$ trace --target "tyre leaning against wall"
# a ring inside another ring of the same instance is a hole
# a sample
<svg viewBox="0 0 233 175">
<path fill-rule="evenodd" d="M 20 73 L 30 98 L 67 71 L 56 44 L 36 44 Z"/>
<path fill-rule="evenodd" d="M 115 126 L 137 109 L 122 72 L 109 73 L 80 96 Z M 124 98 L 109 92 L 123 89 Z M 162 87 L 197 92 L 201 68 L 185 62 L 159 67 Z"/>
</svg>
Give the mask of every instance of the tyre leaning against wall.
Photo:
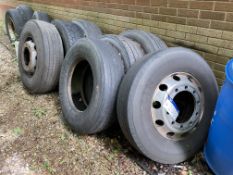
<svg viewBox="0 0 233 175">
<path fill-rule="evenodd" d="M 32 20 L 33 19 L 44 21 L 50 23 L 52 19 L 51 18 L 47 13 L 35 11 L 32 16 Z"/>
<path fill-rule="evenodd" d="M 19 69 L 21 77 L 23 84 L 28 91 L 32 93 L 45 93 L 50 91 L 54 89 L 58 84 L 61 66 L 63 61 L 64 56 L 63 49 L 62 41 L 58 32 L 54 25 L 48 23 L 43 21 L 35 20 L 30 20 L 25 26 L 23 30 L 20 38 L 19 47 L 18 54 L 19 52 Z"/>
<path fill-rule="evenodd" d="M 21 33 L 24 25 L 24 21 L 22 20 L 21 16 L 17 10 L 15 9 L 11 9 L 7 10 L 7 11 L 5 15 L 5 22 L 6 30 L 8 37 L 10 41 L 10 42 L 14 42 L 19 39 Z"/>
<path fill-rule="evenodd" d="M 114 122 L 116 118 L 115 104 L 119 85 L 124 73 L 124 69 L 123 64 L 117 50 L 110 45 L 100 40 L 92 38 L 85 38 L 78 41 L 68 52 L 62 66 L 59 85 L 59 95 L 64 119 L 74 131 L 80 134 L 91 134 L 99 132 L 110 126 L 110 124 Z"/>
<path fill-rule="evenodd" d="M 85 20 L 77 20 L 72 22 L 77 25 L 83 33 L 83 37 L 85 37 L 100 38 L 102 36 L 102 32 L 100 28 L 95 24 L 89 21 Z"/>
<path fill-rule="evenodd" d="M 150 33 L 151 32 L 146 32 L 142 30 L 138 30 L 134 29 L 136 30 L 130 30 L 122 32 L 120 35 L 124 36 L 133 40 L 134 41 L 138 42 L 144 50 L 146 54 L 162 50 L 167 48 L 167 46 L 164 41 L 154 34 Z"/>
<path fill-rule="evenodd" d="M 140 152 L 149 158 L 160 163 L 171 164 L 182 162 L 195 155 L 201 148 L 206 140 L 218 93 L 218 86 L 214 75 L 208 64 L 204 60 L 203 58 L 191 50 L 183 48 L 170 48 L 156 53 L 147 55 L 144 60 L 133 65 L 127 73 L 122 82 L 119 90 L 117 106 L 118 120 L 124 134 L 131 144 Z"/>
<path fill-rule="evenodd" d="M 75 24 L 71 22 L 67 21 L 63 21 L 57 19 L 52 21 L 52 24 L 55 25 L 55 26 L 60 34 L 61 37 L 63 42 L 64 49 L 64 53 L 66 56 L 66 54 L 71 47 L 80 39 L 84 37 L 83 34 L 82 30 Z"/>
</svg>

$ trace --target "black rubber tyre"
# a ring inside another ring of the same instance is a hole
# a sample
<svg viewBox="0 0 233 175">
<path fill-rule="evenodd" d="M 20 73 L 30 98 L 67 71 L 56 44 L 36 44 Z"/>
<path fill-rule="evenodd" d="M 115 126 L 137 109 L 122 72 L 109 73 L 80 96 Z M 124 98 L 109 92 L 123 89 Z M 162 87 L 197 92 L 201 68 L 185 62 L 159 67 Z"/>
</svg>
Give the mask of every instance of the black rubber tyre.
<svg viewBox="0 0 233 175">
<path fill-rule="evenodd" d="M 131 39 L 139 43 L 144 50 L 146 54 L 162 50 L 167 48 L 167 44 L 166 46 L 165 42 L 155 35 L 151 33 L 140 30 L 129 30 L 119 34 L 121 35 Z"/>
<path fill-rule="evenodd" d="M 13 42 L 19 39 L 21 33 L 24 25 L 24 23 L 19 13 L 16 9 L 11 9 L 7 10 L 7 11 L 5 15 L 5 21 L 6 31 L 10 41 Z"/>
<path fill-rule="evenodd" d="M 20 5 L 15 8 L 19 11 L 19 12 L 21 16 L 23 19 L 24 23 L 25 23 L 31 19 L 34 11 L 33 11 L 31 7 L 27 5 Z"/>
<path fill-rule="evenodd" d="M 115 49 L 110 45 L 103 42 L 103 41 L 92 38 L 80 39 L 68 52 L 62 66 L 59 85 L 59 92 L 63 115 L 64 118 L 73 130 L 80 134 L 91 134 L 99 132 L 107 128 L 114 122 L 116 99 L 118 88 L 123 75 L 124 74 L 123 67 L 120 57 Z"/>
<path fill-rule="evenodd" d="M 63 50 L 62 41 L 58 32 L 54 25 L 47 23 L 43 21 L 35 20 L 30 20 L 25 26 L 23 30 L 20 38 L 19 47 L 18 54 L 19 52 L 19 70 L 21 75 L 21 79 L 25 87 L 32 93 L 45 93 L 50 91 L 54 89 L 58 84 L 61 66 L 63 61 L 63 54 L 64 56 Z M 24 67 L 24 62 L 26 65 L 30 65 L 30 60 L 32 56 L 28 49 L 25 49 L 25 43 L 29 41 L 33 42 L 34 46 L 32 49 L 36 51 L 36 65 L 34 69 L 33 73 L 29 73 Z"/>
<path fill-rule="evenodd" d="M 147 59 L 137 63 L 128 71 L 121 84 L 118 96 L 117 106 L 118 120 L 125 136 L 136 149 L 147 157 L 158 162 L 168 164 L 173 164 L 181 162 L 193 156 L 204 145 L 208 132 L 208 130 L 213 113 L 218 93 L 218 86 L 215 77 L 207 63 L 199 55 L 188 49 L 182 48 L 170 48 L 157 53 L 146 55 Z M 204 107 L 202 119 L 195 130 L 182 140 L 176 140 L 168 139 L 160 135 L 156 128 L 154 126 L 152 119 L 151 105 L 154 91 L 162 79 L 175 72 L 187 72 L 196 78 L 202 86 L 202 91 L 204 95 Z"/>
<path fill-rule="evenodd" d="M 82 32 L 78 26 L 77 28 L 77 25 L 71 22 L 59 20 L 58 21 L 57 19 L 52 21 L 52 24 L 54 24 L 60 34 L 61 37 L 63 42 L 64 50 L 64 54 L 68 53 L 67 52 L 75 43 L 76 42 L 83 37 L 82 34 Z"/>
<path fill-rule="evenodd" d="M 113 35 L 104 35 L 101 39 L 106 42 L 110 43 L 114 47 L 116 48 L 121 56 L 124 65 L 125 71 L 125 72 L 137 61 L 142 59 L 145 54 L 143 50 L 138 43 L 135 42 L 123 36 Z"/>
<path fill-rule="evenodd" d="M 44 21 L 50 23 L 52 19 L 51 18 L 47 13 L 35 11 L 33 14 L 32 19 L 34 19 Z"/>
<path fill-rule="evenodd" d="M 73 21 L 73 23 L 77 25 L 83 32 L 83 37 L 85 37 L 100 38 L 102 35 L 102 33 L 99 27 L 95 24 L 89 21 L 85 20 L 80 20 L 76 21 Z"/>
</svg>

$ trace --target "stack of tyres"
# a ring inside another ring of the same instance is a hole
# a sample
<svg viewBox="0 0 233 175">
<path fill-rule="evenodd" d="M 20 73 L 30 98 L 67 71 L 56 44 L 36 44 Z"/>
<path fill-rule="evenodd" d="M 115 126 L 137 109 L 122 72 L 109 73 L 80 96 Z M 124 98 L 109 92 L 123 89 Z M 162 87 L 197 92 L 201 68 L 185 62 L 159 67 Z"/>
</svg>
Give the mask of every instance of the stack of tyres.
<svg viewBox="0 0 233 175">
<path fill-rule="evenodd" d="M 89 38 L 80 40 L 69 50 L 67 54 L 61 70 L 59 92 L 64 119 L 71 127 L 75 131 L 80 134 L 91 134 L 99 132 L 107 128 L 115 121 L 116 115 L 124 134 L 131 144 L 140 152 L 149 158 L 155 161 L 168 164 L 172 164 L 181 162 L 191 157 L 197 153 L 203 145 L 205 141 L 213 112 L 215 103 L 218 93 L 218 88 L 215 76 L 208 65 L 201 56 L 189 49 L 181 48 L 167 48 L 166 44 L 156 36 L 146 32 L 137 30 L 130 30 L 118 35 L 105 35 L 100 40 Z"/>
<path fill-rule="evenodd" d="M 9 38 L 13 42 L 20 37 L 19 48 L 19 70 L 24 87 L 31 93 L 47 93 L 59 87 L 59 96 L 64 120 L 76 132 L 80 134 L 93 134 L 104 130 L 117 120 L 125 136 L 135 149 L 152 160 L 162 163 L 171 164 L 182 162 L 197 153 L 204 143 L 206 138 L 218 93 L 218 86 L 213 73 L 208 65 L 201 56 L 189 49 L 179 47 L 173 48 L 168 48 L 164 41 L 154 34 L 140 30 L 129 30 L 117 35 L 102 35 L 100 28 L 93 23 L 85 20 L 70 21 L 52 20 L 47 15 L 41 12 L 34 12 L 29 6 L 22 6 L 6 12 L 6 25 Z"/>
<path fill-rule="evenodd" d="M 69 50 L 66 56 L 61 70 L 59 91 L 64 120 L 65 119 L 72 129 L 81 134 L 93 134 L 102 131 L 110 126 L 116 119 L 116 101 L 118 90 L 118 88 L 125 73 L 134 63 L 142 59 L 144 55 L 168 48 L 162 40 L 157 37 L 150 37 L 152 34 L 143 31 L 131 30 L 118 36 L 114 35 L 110 35 L 104 36 L 100 39 L 88 38 L 80 40 Z M 130 33 L 130 37 L 126 36 Z"/>
<path fill-rule="evenodd" d="M 40 20 L 29 20 L 25 25 L 23 30 L 21 34 L 18 51 L 19 53 L 19 68 L 22 82 L 25 88 L 31 93 L 45 93 L 49 92 L 53 90 L 57 87 L 60 74 L 60 70 L 63 62 L 65 53 L 75 42 L 84 37 L 85 32 L 88 33 L 78 25 L 74 23 L 65 23 L 57 20 L 53 22 L 53 24 Z M 72 35 L 66 34 L 66 29 L 72 28 L 73 30 Z M 81 23 L 85 24 L 85 20 Z M 86 22 L 86 23 L 90 24 L 90 22 Z"/>
</svg>

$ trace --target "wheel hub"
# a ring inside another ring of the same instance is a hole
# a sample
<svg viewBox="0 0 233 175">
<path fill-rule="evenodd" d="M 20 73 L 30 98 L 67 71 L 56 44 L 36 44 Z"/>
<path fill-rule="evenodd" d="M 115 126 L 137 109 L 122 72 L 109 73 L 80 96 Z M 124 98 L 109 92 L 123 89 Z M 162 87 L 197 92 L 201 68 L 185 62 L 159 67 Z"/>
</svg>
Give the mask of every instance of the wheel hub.
<svg viewBox="0 0 233 175">
<path fill-rule="evenodd" d="M 181 72 L 177 72 L 166 77 L 160 82 L 153 95 L 152 102 L 152 117 L 155 127 L 160 134 L 164 137 L 171 139 L 181 139 L 194 130 L 200 121 L 202 117 L 204 105 L 203 96 L 201 89 L 200 83 L 190 74 Z"/>
<path fill-rule="evenodd" d="M 23 54 L 21 58 L 22 58 L 22 62 L 23 68 L 27 73 L 33 74 L 35 72 L 37 59 L 37 52 L 35 48 L 35 45 L 33 41 L 29 40 L 30 41 L 26 41 L 23 46 L 23 50 L 22 54 Z"/>
</svg>

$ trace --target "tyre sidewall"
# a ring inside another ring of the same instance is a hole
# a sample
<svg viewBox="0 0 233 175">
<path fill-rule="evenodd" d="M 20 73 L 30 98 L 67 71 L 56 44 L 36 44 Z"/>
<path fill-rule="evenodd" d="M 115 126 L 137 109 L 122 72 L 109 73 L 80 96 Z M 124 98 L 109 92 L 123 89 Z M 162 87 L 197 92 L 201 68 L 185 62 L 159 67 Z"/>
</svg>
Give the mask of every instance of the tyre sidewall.
<svg viewBox="0 0 233 175">
<path fill-rule="evenodd" d="M 198 55 L 187 49 L 174 48 L 176 49 L 170 49 L 165 52 L 161 51 L 159 54 L 155 54 L 144 63 L 133 82 L 133 83 L 129 92 L 127 107 L 127 120 L 131 134 L 137 146 L 142 153 L 153 160 L 164 163 L 177 163 L 185 160 L 198 151 L 202 146 L 207 136 L 209 126 L 213 113 L 218 92 L 217 83 L 211 70 L 205 61 Z M 203 117 L 201 122 L 196 130 L 188 137 L 180 141 L 175 141 L 167 139 L 161 136 L 155 128 L 153 124 L 151 113 L 152 97 L 155 89 L 162 79 L 175 72 L 186 72 L 194 76 L 199 81 L 202 86 L 204 95 L 205 103 Z"/>
<path fill-rule="evenodd" d="M 18 54 L 19 52 L 19 69 L 21 74 L 21 78 L 23 83 L 26 88 L 31 90 L 33 93 L 33 91 L 37 91 L 37 88 L 41 86 L 39 85 L 44 82 L 37 81 L 41 79 L 41 77 L 47 76 L 48 75 L 44 75 L 44 69 L 49 66 L 47 66 L 46 55 L 48 55 L 46 51 L 46 48 L 48 48 L 47 43 L 44 42 L 44 37 L 45 37 L 40 29 L 36 23 L 32 20 L 28 22 L 28 23 L 25 27 L 20 38 L 19 47 Z M 21 55 L 23 54 L 22 52 L 23 46 L 25 42 L 28 37 L 32 37 L 33 40 L 36 46 L 37 52 L 37 60 L 36 69 L 33 75 L 34 76 L 28 76 L 27 72 L 26 74 L 22 66 L 22 60 L 20 59 L 23 59 Z"/>
<path fill-rule="evenodd" d="M 119 66 L 119 56 L 114 48 L 104 42 L 93 39 L 82 39 L 72 47 L 67 54 L 61 70 L 59 92 L 60 96 L 62 109 L 65 120 L 68 122 L 72 129 L 81 134 L 86 133 L 90 134 L 98 132 L 106 128 L 113 120 L 115 112 L 115 102 L 117 91 L 117 89 L 123 74 L 123 66 Z M 72 73 L 76 65 L 79 61 L 83 60 L 84 57 L 91 67 L 93 76 L 93 87 L 92 96 L 88 106 L 85 111 L 80 111 L 75 107 L 70 95 L 70 77 L 72 77 Z M 112 66 L 116 67 L 117 66 L 122 73 L 116 78 L 110 76 L 110 70 Z M 110 63 L 107 59 L 111 58 L 115 60 L 111 66 Z M 116 79 L 116 82 L 112 82 L 112 78 Z"/>
</svg>

